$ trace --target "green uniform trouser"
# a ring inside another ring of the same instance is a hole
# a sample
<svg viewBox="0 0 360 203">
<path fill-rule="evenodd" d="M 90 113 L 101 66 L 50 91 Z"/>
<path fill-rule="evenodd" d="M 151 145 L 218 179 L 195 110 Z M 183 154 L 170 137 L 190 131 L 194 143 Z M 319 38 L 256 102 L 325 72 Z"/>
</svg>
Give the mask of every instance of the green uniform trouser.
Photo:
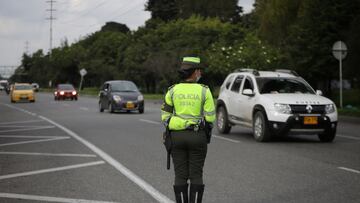
<svg viewBox="0 0 360 203">
<path fill-rule="evenodd" d="M 190 183 L 195 184 L 203 184 L 203 168 L 207 152 L 207 142 L 205 134 L 203 130 L 198 132 L 185 130 L 183 131 L 171 131 L 173 145 L 172 152 L 172 157 L 174 166 L 175 174 L 175 185 L 182 185 L 186 184 L 188 179 L 190 179 Z"/>
</svg>

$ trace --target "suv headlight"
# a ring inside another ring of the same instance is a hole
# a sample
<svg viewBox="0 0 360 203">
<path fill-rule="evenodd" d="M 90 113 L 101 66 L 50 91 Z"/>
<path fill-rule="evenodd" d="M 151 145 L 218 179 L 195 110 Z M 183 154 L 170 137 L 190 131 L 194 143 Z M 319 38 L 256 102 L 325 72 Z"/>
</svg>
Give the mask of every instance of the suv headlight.
<svg viewBox="0 0 360 203">
<path fill-rule="evenodd" d="M 291 114 L 291 107 L 287 104 L 283 104 L 275 103 L 274 105 L 276 112 L 286 114 Z"/>
<path fill-rule="evenodd" d="M 143 95 L 139 95 L 137 99 L 139 101 L 145 100 L 144 99 Z"/>
<path fill-rule="evenodd" d="M 328 114 L 335 112 L 335 106 L 332 104 L 327 104 L 325 107 L 325 113 Z"/>
<path fill-rule="evenodd" d="M 118 103 L 121 101 L 121 97 L 117 95 L 113 95 L 113 100 Z"/>
</svg>

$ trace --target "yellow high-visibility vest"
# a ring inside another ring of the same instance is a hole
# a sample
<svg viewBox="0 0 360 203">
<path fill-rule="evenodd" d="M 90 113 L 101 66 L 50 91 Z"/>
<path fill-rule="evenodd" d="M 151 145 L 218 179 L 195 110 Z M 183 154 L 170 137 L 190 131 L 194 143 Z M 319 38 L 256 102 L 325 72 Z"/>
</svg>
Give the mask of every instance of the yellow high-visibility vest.
<svg viewBox="0 0 360 203">
<path fill-rule="evenodd" d="M 201 119 L 205 119 L 206 122 L 212 123 L 215 119 L 215 110 L 214 101 L 210 89 L 206 86 L 201 84 L 195 83 L 179 83 L 169 88 L 165 96 L 164 102 L 162 107 L 162 111 L 161 118 L 163 122 L 167 123 L 170 130 L 184 130 L 189 126 L 198 124 Z"/>
</svg>

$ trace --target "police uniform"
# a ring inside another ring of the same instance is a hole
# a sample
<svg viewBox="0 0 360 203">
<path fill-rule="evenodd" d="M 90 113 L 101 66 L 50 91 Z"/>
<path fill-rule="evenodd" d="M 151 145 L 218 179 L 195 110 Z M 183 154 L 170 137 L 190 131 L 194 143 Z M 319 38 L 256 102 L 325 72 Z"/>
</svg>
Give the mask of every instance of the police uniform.
<svg viewBox="0 0 360 203">
<path fill-rule="evenodd" d="M 203 178 L 203 168 L 207 152 L 207 146 L 208 140 L 205 134 L 203 122 L 212 123 L 215 119 L 215 112 L 214 101 L 210 89 L 204 85 L 191 81 L 184 82 L 171 86 L 166 93 L 164 103 L 162 107 L 162 120 L 167 126 L 171 133 L 172 145 L 172 152 L 171 150 L 175 173 L 175 180 L 174 189 L 176 201 L 184 203 L 188 201 L 188 197 L 190 197 L 190 202 L 201 202 L 204 189 Z M 184 57 L 183 62 L 188 64 L 194 63 L 195 69 L 200 62 L 200 58 L 190 57 Z M 190 194 L 188 194 L 188 180 L 190 180 Z"/>
</svg>

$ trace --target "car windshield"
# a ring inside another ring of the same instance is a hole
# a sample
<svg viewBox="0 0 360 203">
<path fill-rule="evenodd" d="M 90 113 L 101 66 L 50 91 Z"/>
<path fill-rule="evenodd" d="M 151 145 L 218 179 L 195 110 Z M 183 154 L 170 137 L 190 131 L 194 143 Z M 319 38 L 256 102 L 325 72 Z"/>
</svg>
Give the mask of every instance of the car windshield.
<svg viewBox="0 0 360 203">
<path fill-rule="evenodd" d="M 33 87 L 29 85 L 15 85 L 14 88 L 16 90 L 32 90 Z"/>
<path fill-rule="evenodd" d="M 74 90 L 74 87 L 72 85 L 68 84 L 64 84 L 62 85 L 58 85 L 58 89 L 65 90 Z"/>
<path fill-rule="evenodd" d="M 111 90 L 115 92 L 137 92 L 138 90 L 137 86 L 132 82 L 126 81 L 122 81 L 120 82 L 112 83 L 111 86 Z"/>
<path fill-rule="evenodd" d="M 258 77 L 256 79 L 258 86 L 260 94 L 268 94 L 289 93 L 298 93 L 311 94 L 315 94 L 311 87 L 301 80 L 300 79 L 292 78 L 262 78 Z"/>
</svg>

